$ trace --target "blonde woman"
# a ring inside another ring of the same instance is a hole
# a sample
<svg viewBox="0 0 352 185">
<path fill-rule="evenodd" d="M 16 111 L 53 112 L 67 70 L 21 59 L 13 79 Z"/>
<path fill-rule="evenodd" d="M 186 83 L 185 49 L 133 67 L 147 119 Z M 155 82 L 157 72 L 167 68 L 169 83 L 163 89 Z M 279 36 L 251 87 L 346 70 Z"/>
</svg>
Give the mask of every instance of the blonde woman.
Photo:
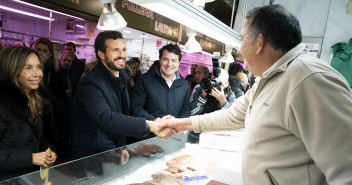
<svg viewBox="0 0 352 185">
<path fill-rule="evenodd" d="M 42 67 L 42 63 L 39 59 L 38 53 L 29 48 L 21 46 L 17 46 L 3 49 L 0 54 L 0 86 L 2 87 L 0 93 L 0 181 L 30 172 L 35 170 L 39 170 L 39 166 L 48 167 L 53 165 L 56 159 L 56 154 L 52 151 L 48 154 L 44 153 L 50 146 L 43 138 L 43 125 L 41 117 L 42 108 L 43 108 L 42 100 L 39 95 L 37 90 L 41 81 L 43 76 Z"/>
</svg>

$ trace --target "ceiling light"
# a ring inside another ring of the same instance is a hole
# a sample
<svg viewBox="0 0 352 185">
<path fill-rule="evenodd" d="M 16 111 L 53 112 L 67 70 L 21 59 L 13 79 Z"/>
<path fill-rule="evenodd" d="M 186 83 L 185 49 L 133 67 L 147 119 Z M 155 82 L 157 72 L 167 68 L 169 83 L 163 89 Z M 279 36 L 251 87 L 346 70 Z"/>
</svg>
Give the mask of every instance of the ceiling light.
<svg viewBox="0 0 352 185">
<path fill-rule="evenodd" d="M 125 30 L 122 32 L 129 34 L 131 34 L 133 32 L 129 30 Z"/>
<path fill-rule="evenodd" d="M 2 9 L 17 13 L 30 16 L 32 17 L 39 18 L 41 19 L 54 21 L 56 19 L 52 19 L 52 18 L 39 15 L 23 11 L 15 9 L 0 5 L 0 9 Z"/>
<path fill-rule="evenodd" d="M 226 63 L 233 63 L 234 61 L 234 57 L 233 59 L 232 52 L 233 48 L 231 46 L 225 45 L 225 53 L 223 57 L 221 57 L 221 62 Z"/>
<path fill-rule="evenodd" d="M 76 24 L 76 26 L 80 28 L 85 29 L 85 26 L 83 25 Z"/>
<path fill-rule="evenodd" d="M 144 38 L 148 38 L 148 36 L 143 34 L 144 35 L 140 35 L 140 37 Z"/>
<path fill-rule="evenodd" d="M 190 28 L 186 27 L 186 34 L 188 38 L 187 42 L 185 44 L 184 50 L 182 51 L 189 53 L 196 53 L 202 51 L 202 49 L 200 45 L 196 40 L 195 38 L 196 34 L 196 31 Z"/>
<path fill-rule="evenodd" d="M 60 12 L 46 8 L 32 4 L 18 0 L 13 0 L 16 2 L 28 5 L 29 6 L 35 7 L 36 8 L 45 10 L 55 13 L 63 15 L 77 19 L 84 20 L 84 19 L 74 16 Z"/>
<path fill-rule="evenodd" d="M 182 24 L 188 27 L 215 39 L 234 48 L 239 48 L 240 44 L 240 37 L 238 33 L 228 26 L 201 8 L 196 6 L 188 0 L 132 0 L 128 1 L 142 6 L 150 10 L 162 15 L 166 17 Z"/>
<path fill-rule="evenodd" d="M 133 41 L 139 42 L 143 41 L 141 40 L 137 39 Z"/>
<path fill-rule="evenodd" d="M 114 2 L 117 0 L 100 0 L 100 3 L 104 4 L 104 8 L 102 13 L 99 19 L 97 26 L 98 29 L 103 30 L 114 30 L 122 28 L 126 26 L 127 24 L 127 23 L 121 15 L 122 14 L 118 13 L 114 6 Z"/>
</svg>

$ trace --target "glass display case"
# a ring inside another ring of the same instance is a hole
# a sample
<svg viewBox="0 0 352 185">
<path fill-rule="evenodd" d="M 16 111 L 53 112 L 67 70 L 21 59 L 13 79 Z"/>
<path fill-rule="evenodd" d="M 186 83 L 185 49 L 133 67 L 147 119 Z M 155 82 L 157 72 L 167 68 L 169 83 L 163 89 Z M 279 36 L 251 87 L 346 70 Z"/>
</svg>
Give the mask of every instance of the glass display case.
<svg viewBox="0 0 352 185">
<path fill-rule="evenodd" d="M 0 184 L 6 184 L 37 185 L 41 184 L 48 185 L 59 185 L 63 184 L 68 185 L 106 184 L 140 184 L 152 181 L 159 178 L 158 183 L 154 184 L 172 184 L 171 182 L 178 184 L 184 184 L 185 180 L 184 173 L 170 173 L 170 166 L 174 166 L 173 162 L 178 162 L 179 159 L 196 161 L 191 164 L 189 163 L 181 164 L 181 168 L 195 170 L 198 176 L 196 180 L 196 184 L 207 184 L 211 179 L 211 167 L 219 158 L 233 160 L 237 153 L 210 149 L 200 146 L 190 135 L 180 133 L 166 140 L 155 137 L 135 143 L 126 146 L 87 157 L 51 167 L 44 170 L 31 173 L 1 182 Z M 174 177 L 175 182 L 169 180 L 164 182 L 159 179 L 164 175 Z"/>
</svg>

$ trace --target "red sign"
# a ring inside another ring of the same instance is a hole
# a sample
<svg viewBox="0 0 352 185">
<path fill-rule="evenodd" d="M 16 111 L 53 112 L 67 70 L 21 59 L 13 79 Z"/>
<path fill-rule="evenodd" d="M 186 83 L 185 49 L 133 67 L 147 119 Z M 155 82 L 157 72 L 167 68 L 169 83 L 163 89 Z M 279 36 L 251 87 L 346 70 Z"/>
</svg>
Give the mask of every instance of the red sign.
<svg viewBox="0 0 352 185">
<path fill-rule="evenodd" d="M 162 41 L 157 40 L 156 42 L 156 46 L 157 48 L 161 47 L 162 43 Z"/>
</svg>

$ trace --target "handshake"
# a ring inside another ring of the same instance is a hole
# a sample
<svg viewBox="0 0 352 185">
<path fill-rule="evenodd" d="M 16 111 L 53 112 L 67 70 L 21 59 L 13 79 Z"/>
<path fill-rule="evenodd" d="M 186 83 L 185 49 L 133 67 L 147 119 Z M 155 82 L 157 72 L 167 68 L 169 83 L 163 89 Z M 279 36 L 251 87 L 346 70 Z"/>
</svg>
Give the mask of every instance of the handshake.
<svg viewBox="0 0 352 185">
<path fill-rule="evenodd" d="M 168 115 L 162 118 L 158 118 L 153 121 L 147 121 L 148 124 L 150 128 L 150 131 L 154 133 L 160 138 L 168 139 L 170 137 L 176 134 L 181 131 L 192 130 L 193 130 L 193 128 L 191 122 L 189 118 L 176 118 L 172 116 Z"/>
</svg>

